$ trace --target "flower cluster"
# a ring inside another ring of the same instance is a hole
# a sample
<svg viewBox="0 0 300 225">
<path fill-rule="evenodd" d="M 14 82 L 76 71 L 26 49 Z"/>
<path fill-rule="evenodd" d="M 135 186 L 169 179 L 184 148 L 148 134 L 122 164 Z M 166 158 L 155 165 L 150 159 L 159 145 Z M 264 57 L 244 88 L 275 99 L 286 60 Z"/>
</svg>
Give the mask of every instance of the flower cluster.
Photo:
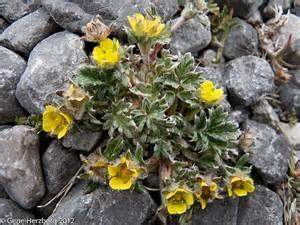
<svg viewBox="0 0 300 225">
<path fill-rule="evenodd" d="M 171 187 L 163 192 L 164 196 L 165 205 L 169 214 L 182 214 L 187 212 L 191 207 L 195 201 L 199 203 L 202 209 L 205 209 L 208 203 L 212 202 L 213 200 L 222 198 L 220 194 L 226 190 L 228 191 L 228 196 L 231 197 L 235 196 L 240 197 L 246 196 L 254 191 L 255 187 L 252 179 L 248 176 L 244 174 L 236 174 L 231 176 L 224 183 L 226 188 L 221 188 L 221 187 L 217 182 L 213 180 L 209 177 L 202 177 L 197 180 L 194 184 L 192 188 L 188 187 L 185 185 L 175 187 Z M 225 196 L 224 193 L 222 196 Z"/>
<path fill-rule="evenodd" d="M 81 159 L 85 166 L 85 174 L 89 179 L 94 180 L 98 182 L 103 184 L 107 183 L 107 179 L 109 185 L 111 189 L 116 190 L 127 190 L 133 188 L 137 179 L 141 178 L 145 171 L 145 169 L 138 164 L 132 157 L 130 154 L 121 156 L 113 162 L 109 162 L 102 156 L 98 157 L 94 155 L 89 156 L 88 158 L 81 156 Z"/>
<path fill-rule="evenodd" d="M 130 42 L 136 46 L 121 46 L 118 40 L 109 38 L 111 29 L 97 17 L 85 27 L 85 40 L 98 43 L 91 53 L 92 65 L 82 65 L 73 84 L 59 96 L 56 104 L 46 106 L 43 116 L 43 130 L 62 139 L 70 130 L 102 130 L 105 134 L 101 144 L 87 157 L 81 156 L 85 172 L 82 176 L 90 182 L 108 186 L 113 190 L 148 189 L 142 180 L 150 174 L 155 174 L 159 177 L 162 208 L 169 214 L 184 214 L 189 212 L 196 203 L 203 209 L 211 202 L 224 197 L 243 197 L 254 191 L 254 183 L 250 176 L 250 168 L 247 162 L 247 155 L 241 151 L 237 151 L 236 144 L 241 133 L 236 123 L 230 120 L 228 114 L 220 105 L 224 97 L 223 88 L 215 86 L 212 81 L 203 79 L 201 73 L 197 72 L 195 61 L 190 52 L 175 58 L 168 49 L 161 49 L 164 43 L 168 43 L 171 34 L 169 25 L 162 22 L 158 15 L 143 15 L 139 13 L 128 17 L 128 24 L 125 28 Z"/>
</svg>

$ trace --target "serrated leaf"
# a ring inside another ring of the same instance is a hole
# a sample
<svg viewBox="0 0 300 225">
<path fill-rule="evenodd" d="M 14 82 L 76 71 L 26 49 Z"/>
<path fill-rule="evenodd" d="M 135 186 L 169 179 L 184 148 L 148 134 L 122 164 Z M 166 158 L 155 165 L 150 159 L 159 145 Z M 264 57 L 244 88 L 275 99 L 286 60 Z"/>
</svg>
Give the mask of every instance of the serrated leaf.
<svg viewBox="0 0 300 225">
<path fill-rule="evenodd" d="M 144 150 L 140 143 L 137 143 L 136 149 L 135 152 L 135 157 L 138 161 L 140 164 L 145 164 L 145 162 L 143 158 L 144 152 Z"/>
<path fill-rule="evenodd" d="M 241 156 L 236 163 L 235 167 L 238 168 L 242 169 L 245 165 L 245 164 L 249 162 L 250 157 L 249 154 L 245 154 Z"/>
<path fill-rule="evenodd" d="M 229 149 L 235 145 L 240 134 L 238 127 L 239 126 L 228 119 L 228 113 L 224 112 L 223 108 L 219 106 L 220 107 L 213 108 L 209 110 L 209 114 L 207 116 L 204 112 L 200 112 L 199 116 L 195 118 L 194 133 L 193 131 L 192 141 L 196 143 L 196 148 L 200 151 L 213 150 L 222 155 L 222 151 L 230 151 Z"/>
<path fill-rule="evenodd" d="M 194 70 L 194 59 L 191 53 L 187 53 L 182 56 L 181 56 L 179 65 L 177 67 L 175 70 L 175 72 L 178 77 L 182 77 Z"/>
<path fill-rule="evenodd" d="M 84 65 L 80 66 L 78 73 L 76 77 L 76 82 L 77 82 L 82 86 L 84 87 L 89 86 L 93 86 L 97 85 L 102 84 L 101 77 L 101 73 L 97 67 L 88 65 Z"/>
<path fill-rule="evenodd" d="M 112 139 L 107 142 L 107 145 L 103 153 L 107 160 L 112 161 L 116 159 L 119 156 L 123 149 L 124 145 L 124 141 L 121 137 L 117 137 L 117 138 Z"/>
</svg>

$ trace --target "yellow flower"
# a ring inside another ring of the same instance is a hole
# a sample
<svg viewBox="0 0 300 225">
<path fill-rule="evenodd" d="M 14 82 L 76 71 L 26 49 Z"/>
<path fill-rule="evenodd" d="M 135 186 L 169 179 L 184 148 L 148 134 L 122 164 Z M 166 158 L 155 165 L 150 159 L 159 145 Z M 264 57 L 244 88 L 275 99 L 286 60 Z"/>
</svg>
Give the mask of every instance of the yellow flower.
<svg viewBox="0 0 300 225">
<path fill-rule="evenodd" d="M 173 191 L 165 193 L 164 194 L 166 201 L 167 211 L 168 209 L 169 214 L 182 214 L 186 212 L 190 207 L 190 206 L 194 204 L 194 198 L 192 192 L 190 192 L 187 188 L 183 187 L 178 187 Z"/>
<path fill-rule="evenodd" d="M 224 97 L 222 88 L 218 89 L 215 89 L 214 86 L 213 82 L 209 80 L 205 80 L 200 86 L 198 90 L 198 96 L 202 102 L 211 105 L 219 103 Z"/>
<path fill-rule="evenodd" d="M 63 137 L 71 127 L 73 119 L 71 115 L 67 113 L 61 111 L 57 108 L 53 106 L 49 105 L 48 106 L 47 105 L 43 114 L 43 120 L 42 127 L 45 132 L 50 132 L 53 134 L 57 135 L 59 139 Z"/>
<path fill-rule="evenodd" d="M 215 198 L 219 198 L 218 193 L 218 184 L 213 181 L 201 179 L 198 184 L 199 184 L 199 188 L 197 192 L 196 190 L 196 199 L 200 202 L 202 210 L 203 209 L 205 209 L 207 205 L 207 203 L 215 199 Z"/>
<path fill-rule="evenodd" d="M 130 189 L 138 177 L 140 176 L 141 168 L 137 167 L 134 162 L 123 156 L 116 164 L 108 166 L 108 174 L 110 178 L 109 185 L 112 189 L 117 190 L 125 190 Z"/>
<path fill-rule="evenodd" d="M 248 193 L 252 193 L 255 189 L 253 179 L 247 176 L 242 176 L 236 175 L 238 176 L 230 176 L 229 179 L 229 183 L 227 186 L 228 195 L 231 197 L 233 195 L 238 197 L 247 196 Z"/>
<path fill-rule="evenodd" d="M 161 18 L 158 16 L 156 16 L 152 19 L 146 19 L 142 14 L 138 13 L 136 15 L 130 16 L 127 17 L 132 30 L 135 35 L 139 37 L 145 37 L 154 38 L 159 36 L 165 28 L 165 24 L 161 22 Z"/>
<path fill-rule="evenodd" d="M 98 66 L 104 69 L 109 69 L 111 68 L 118 63 L 120 59 L 119 42 L 116 40 L 112 40 L 107 38 L 100 42 L 99 46 L 95 47 L 92 54 L 95 62 Z"/>
</svg>

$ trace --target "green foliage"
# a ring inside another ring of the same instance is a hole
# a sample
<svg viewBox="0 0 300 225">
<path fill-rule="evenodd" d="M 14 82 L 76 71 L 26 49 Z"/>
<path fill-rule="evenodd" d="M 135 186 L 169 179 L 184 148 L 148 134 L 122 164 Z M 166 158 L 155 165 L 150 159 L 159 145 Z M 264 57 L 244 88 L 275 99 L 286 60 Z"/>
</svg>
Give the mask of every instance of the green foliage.
<svg viewBox="0 0 300 225">
<path fill-rule="evenodd" d="M 236 141 L 240 134 L 237 130 L 238 128 L 237 124 L 232 122 L 228 120 L 228 114 L 220 107 L 213 108 L 208 110 L 208 116 L 202 111 L 199 116 L 197 114 L 195 117 L 195 123 L 193 128 L 192 137 L 192 141 L 195 142 L 196 146 L 195 150 L 199 151 L 203 151 L 212 150 L 216 152 L 220 155 L 222 155 L 222 151 L 227 151 L 236 144 Z"/>
<path fill-rule="evenodd" d="M 15 124 L 22 125 L 26 125 L 31 126 L 37 129 L 37 130 L 41 130 L 42 126 L 42 119 L 40 115 L 31 115 L 27 117 L 16 117 L 15 122 L 17 123 Z"/>
<path fill-rule="evenodd" d="M 125 165 L 134 167 L 140 165 L 140 170 L 133 168 L 125 173 L 125 175 L 135 170 L 134 180 L 145 176 L 137 173 L 157 172 L 160 176 L 161 191 L 167 187 L 173 187 L 184 185 L 192 189 L 198 182 L 197 178 L 205 176 L 227 178 L 228 170 L 249 171 L 246 156 L 239 157 L 236 146 L 240 133 L 237 124 L 230 120 L 227 113 L 222 107 L 206 101 L 205 105 L 201 96 L 203 77 L 197 70 L 197 66 L 193 57 L 190 53 L 174 57 L 167 49 L 160 50 L 161 44 L 167 42 L 163 33 L 158 37 L 152 38 L 134 33 L 132 29 L 127 27 L 125 30 L 130 40 L 136 44 L 137 50 L 132 46 L 122 48 L 124 52 L 119 63 L 112 68 L 105 69 L 92 65 L 84 65 L 80 68 L 76 78 L 76 82 L 89 98 L 83 115 L 80 120 L 75 122 L 90 129 L 103 130 L 106 134 L 99 147 L 100 153 L 98 158 L 93 161 L 99 170 L 120 162 L 121 156 L 129 156 Z M 211 14 L 223 21 L 213 21 L 214 36 L 219 38 L 220 32 L 228 32 L 231 17 L 221 18 L 215 11 L 219 8 L 212 2 L 194 1 L 192 9 L 197 11 L 209 8 Z M 191 208 L 185 216 L 180 217 L 180 223 L 184 224 L 189 221 L 192 214 Z M 140 181 L 134 181 L 136 191 L 144 191 L 144 187 Z M 89 182 L 90 189 L 94 189 L 94 184 Z M 221 15 L 226 15 L 227 11 L 223 11 Z M 120 166 L 120 170 L 124 168 L 124 163 Z M 91 177 L 98 173 L 89 173 Z"/>
<path fill-rule="evenodd" d="M 210 16 L 212 35 L 212 41 L 211 45 L 217 48 L 217 53 L 216 62 L 219 63 L 223 52 L 225 41 L 231 28 L 236 24 L 234 20 L 233 19 L 233 10 L 229 10 L 227 6 L 224 6 L 221 11 L 213 2 L 214 1 L 210 1 L 210 5 L 214 7 L 214 11 Z"/>
</svg>

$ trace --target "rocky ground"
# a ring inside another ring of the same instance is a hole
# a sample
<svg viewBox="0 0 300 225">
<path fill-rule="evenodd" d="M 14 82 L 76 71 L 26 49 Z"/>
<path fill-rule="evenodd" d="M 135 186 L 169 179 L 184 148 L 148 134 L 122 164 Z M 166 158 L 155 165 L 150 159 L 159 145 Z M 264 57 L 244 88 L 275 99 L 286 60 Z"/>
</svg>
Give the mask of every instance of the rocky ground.
<svg viewBox="0 0 300 225">
<path fill-rule="evenodd" d="M 73 77 L 79 65 L 89 61 L 90 46 L 81 40 L 81 27 L 99 13 L 107 23 L 115 21 L 114 35 L 123 38 L 122 26 L 126 21 L 126 17 L 136 12 L 142 12 L 153 3 L 164 20 L 176 20 L 180 8 L 176 0 L 64 0 L 0 0 L 0 224 L 10 224 L 2 219 L 49 218 L 46 224 L 52 224 L 55 220 L 62 224 L 142 225 L 158 223 L 153 219 L 157 208 L 155 193 L 118 192 L 100 188 L 89 194 L 84 195 L 82 182 L 78 182 L 53 213 L 54 203 L 43 207 L 39 207 L 55 196 L 75 174 L 81 164 L 79 154 L 91 152 L 101 141 L 102 132 L 78 133 L 69 135 L 61 141 L 51 139 L 42 133 L 37 133 L 34 128 L 14 123 L 16 117 L 42 113 L 45 104 L 53 100 L 55 91 L 65 88 L 69 79 Z M 300 123 L 296 123 L 300 116 L 300 0 L 233 0 L 228 3 L 235 11 L 236 22 L 227 35 L 220 65 L 212 61 L 216 54 L 211 45 L 212 31 L 192 18 L 175 32 L 169 47 L 174 54 L 192 52 L 197 58 L 204 76 L 222 85 L 227 90 L 227 100 L 223 104 L 231 113 L 232 118 L 239 123 L 252 143 L 243 143 L 251 155 L 250 161 L 253 166 L 253 172 L 257 186 L 255 193 L 247 197 L 239 199 L 226 199 L 213 202 L 204 210 L 196 209 L 191 224 L 204 225 L 284 225 L 285 200 L 278 194 L 282 183 L 287 180 L 288 164 L 294 149 L 300 158 Z M 273 18 L 276 14 L 276 8 L 282 8 L 285 13 L 290 10 L 287 22 L 279 28 L 278 33 L 283 40 L 287 40 L 291 33 L 294 44 L 292 53 L 285 55 L 285 61 L 292 65 L 299 64 L 289 69 L 289 79 L 279 79 L 278 72 L 270 62 L 262 48 L 260 37 L 256 26 Z M 147 181 L 150 186 L 155 184 L 155 177 Z M 294 125 L 290 126 L 290 121 L 294 121 Z"/>
</svg>

